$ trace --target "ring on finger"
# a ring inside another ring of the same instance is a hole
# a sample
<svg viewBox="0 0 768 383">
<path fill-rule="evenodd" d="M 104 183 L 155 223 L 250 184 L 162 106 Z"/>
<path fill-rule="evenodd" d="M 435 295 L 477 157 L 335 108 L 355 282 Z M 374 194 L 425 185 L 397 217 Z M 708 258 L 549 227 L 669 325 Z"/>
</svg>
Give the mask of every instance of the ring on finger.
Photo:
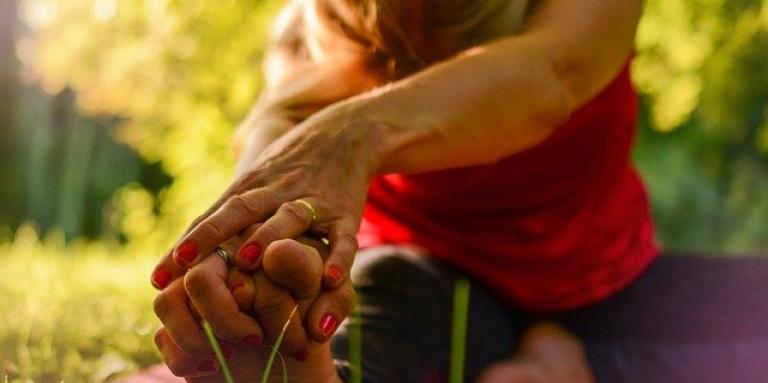
<svg viewBox="0 0 768 383">
<path fill-rule="evenodd" d="M 227 266 L 231 266 L 232 264 L 231 258 L 232 258 L 230 253 L 221 247 L 217 247 L 215 251 L 223 260 Z"/>
<path fill-rule="evenodd" d="M 311 203 L 304 199 L 297 199 L 295 202 L 299 203 L 305 206 L 311 211 L 312 217 L 312 222 L 316 221 L 317 219 L 317 212 L 315 208 Z"/>
</svg>

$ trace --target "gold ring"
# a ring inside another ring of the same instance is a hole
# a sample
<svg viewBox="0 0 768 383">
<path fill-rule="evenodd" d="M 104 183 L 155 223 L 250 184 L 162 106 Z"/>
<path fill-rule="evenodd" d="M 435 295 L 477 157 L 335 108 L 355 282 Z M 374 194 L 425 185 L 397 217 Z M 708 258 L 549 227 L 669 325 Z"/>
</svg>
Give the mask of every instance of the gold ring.
<svg viewBox="0 0 768 383">
<path fill-rule="evenodd" d="M 312 215 L 312 222 L 314 222 L 317 218 L 317 214 L 316 210 L 311 203 L 303 199 L 299 199 L 295 201 L 295 202 L 299 203 L 305 206 L 311 211 Z"/>
</svg>

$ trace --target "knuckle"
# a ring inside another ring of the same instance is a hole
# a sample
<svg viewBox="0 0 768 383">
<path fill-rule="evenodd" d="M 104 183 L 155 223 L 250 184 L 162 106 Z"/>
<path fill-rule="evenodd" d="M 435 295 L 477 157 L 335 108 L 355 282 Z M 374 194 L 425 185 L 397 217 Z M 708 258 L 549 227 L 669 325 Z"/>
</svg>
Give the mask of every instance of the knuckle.
<svg viewBox="0 0 768 383">
<path fill-rule="evenodd" d="M 187 273 L 184 280 L 184 286 L 187 293 L 190 297 L 199 297 L 204 296 L 210 285 L 210 276 L 203 268 L 194 268 Z"/>
<path fill-rule="evenodd" d="M 253 309 L 261 316 L 273 316 L 281 313 L 285 302 L 281 295 L 273 292 L 257 294 L 253 302 Z"/>
<path fill-rule="evenodd" d="M 168 297 L 166 293 L 160 293 L 153 301 L 153 309 L 157 317 L 163 322 L 167 318 L 168 318 L 172 311 L 172 306 Z M 156 341 L 161 337 L 162 333 L 158 332 L 156 335 Z"/>
<path fill-rule="evenodd" d="M 187 363 L 179 358 L 177 357 L 170 357 L 166 356 L 165 363 L 168 367 L 172 374 L 178 377 L 184 377 L 184 375 L 188 373 Z"/>
<path fill-rule="evenodd" d="M 177 345 L 181 351 L 189 355 L 205 355 L 207 349 L 201 343 L 197 342 L 195 338 L 191 336 L 184 336 L 176 340 Z"/>
<path fill-rule="evenodd" d="M 307 181 L 309 172 L 306 166 L 299 166 L 289 171 L 284 173 L 283 173 L 281 178 L 279 182 L 278 182 L 281 187 L 288 189 L 297 189 Z"/>
<path fill-rule="evenodd" d="M 256 183 L 256 179 L 258 178 L 258 172 L 249 171 L 235 181 L 232 186 L 233 190 L 246 190 L 250 189 L 254 187 Z"/>
<path fill-rule="evenodd" d="M 281 208 L 281 211 L 294 221 L 303 224 L 308 223 L 311 219 L 311 214 L 308 210 L 308 208 L 295 201 L 291 201 L 293 202 L 284 203 Z"/>
<path fill-rule="evenodd" d="M 345 316 L 349 314 L 356 304 L 357 298 L 354 288 L 351 287 L 351 285 L 347 285 L 348 287 L 338 289 L 338 299 L 339 307 L 342 309 Z"/>
<path fill-rule="evenodd" d="M 197 217 L 193 220 L 191 222 L 190 227 L 194 228 L 195 227 L 196 227 L 205 220 L 208 216 L 208 214 L 204 214 Z"/>
<path fill-rule="evenodd" d="M 162 352 L 162 344 L 164 336 L 166 330 L 164 328 L 160 328 L 155 332 L 154 337 L 154 342 L 157 348 Z"/>
<path fill-rule="evenodd" d="M 227 200 L 226 205 L 226 210 L 232 210 L 238 213 L 251 216 L 257 214 L 256 208 L 252 205 L 252 201 L 244 195 L 235 195 Z"/>
<path fill-rule="evenodd" d="M 240 341 L 242 337 L 239 336 L 240 332 L 236 330 L 234 323 L 224 322 L 217 325 L 218 326 L 211 325 L 216 336 L 221 339 L 227 341 L 235 342 Z"/>
<path fill-rule="evenodd" d="M 355 253 L 359 247 L 357 239 L 355 235 L 350 233 L 343 233 L 338 236 L 335 248 L 334 247 L 334 252 L 344 256 L 349 257 Z"/>
<path fill-rule="evenodd" d="M 262 189 L 259 193 L 259 198 L 267 205 L 276 207 L 280 205 L 282 201 L 279 194 L 274 191 L 266 189 Z"/>
<path fill-rule="evenodd" d="M 223 234 L 222 231 L 216 223 L 209 219 L 207 219 L 199 223 L 196 227 L 198 231 L 203 233 L 206 237 L 211 238 L 221 238 Z"/>
<path fill-rule="evenodd" d="M 257 229 L 257 235 L 265 242 L 262 244 L 267 244 L 280 239 L 281 235 L 280 231 L 276 228 L 274 224 L 265 224 Z"/>
</svg>

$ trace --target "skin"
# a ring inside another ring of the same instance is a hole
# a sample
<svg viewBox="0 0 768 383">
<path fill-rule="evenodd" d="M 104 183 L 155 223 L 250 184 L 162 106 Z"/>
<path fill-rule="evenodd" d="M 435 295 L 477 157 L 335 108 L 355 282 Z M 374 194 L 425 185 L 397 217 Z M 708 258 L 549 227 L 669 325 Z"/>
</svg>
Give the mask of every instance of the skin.
<svg viewBox="0 0 768 383">
<path fill-rule="evenodd" d="M 253 381 L 256 377 L 260 378 L 269 350 L 266 344 L 273 344 L 289 317 L 290 321 L 279 351 L 286 356 L 287 371 L 291 382 L 337 382 L 334 364 L 330 363 L 331 357 L 327 335 L 320 333 L 321 341 L 315 341 L 306 323 L 320 320 L 312 317 L 308 309 L 311 305 L 322 307 L 340 318 L 347 316 L 354 302 L 354 290 L 349 282 L 339 288 L 340 295 L 321 295 L 322 258 L 327 255 L 327 248 L 321 243 L 308 238 L 275 241 L 265 252 L 263 269 L 251 274 L 228 268 L 219 256 L 208 257 L 190 270 L 185 278 L 175 280 L 155 299 L 154 306 L 156 313 L 165 326 L 156 333 L 155 342 L 171 372 L 192 382 L 219 382 L 221 378 L 212 350 L 199 324 L 203 316 L 214 326 L 220 326 L 228 321 L 244 320 L 252 325 L 245 333 L 217 333 L 236 381 Z M 217 282 L 224 282 L 227 298 L 214 307 L 206 303 L 213 291 L 220 286 Z M 247 344 L 238 341 L 249 335 L 255 335 L 266 340 L 261 344 Z M 281 365 L 275 364 L 273 375 L 275 381 L 282 381 Z M 305 352 L 306 358 L 289 358 Z M 297 306 L 297 313 L 291 317 L 292 309 Z"/>
<path fill-rule="evenodd" d="M 633 47 L 636 26 L 641 12 L 642 0 L 540 0 L 524 31 L 513 35 L 502 30 L 492 42 L 478 46 L 401 80 L 384 85 L 366 69 L 361 54 L 364 48 L 338 34 L 322 16 L 311 18 L 317 22 L 304 24 L 304 38 L 283 34 L 266 62 L 268 85 L 265 95 L 240 130 L 241 156 L 237 180 L 189 229 L 157 267 L 152 280 L 156 287 L 169 289 L 177 282 L 158 283 L 157 273 L 169 273 L 171 282 L 189 271 L 199 270 L 217 245 L 236 239 L 232 246 L 240 249 L 236 261 L 240 270 L 258 271 L 272 243 L 299 236 L 308 230 L 327 236 L 331 243 L 330 254 L 323 264 L 321 297 L 335 295 L 346 282 L 357 247 L 355 238 L 370 180 L 379 174 L 420 172 L 492 163 L 541 143 L 573 112 L 597 94 L 624 65 Z M 205 319 L 219 310 L 233 308 L 224 277 L 210 279 L 209 293 L 195 304 Z M 254 323 L 233 313 L 228 321 L 211 321 L 216 334 L 226 339 L 257 331 Z M 246 262 L 241 249 L 254 243 L 262 250 L 257 262 Z M 312 7 L 286 12 L 285 20 L 300 20 L 313 11 Z M 322 310 L 310 305 L 308 317 L 319 318 Z M 312 219 L 313 211 L 295 200 L 304 199 L 314 207 L 317 219 Z M 310 333 L 317 323 L 306 323 Z M 203 309 L 207 305 L 218 309 Z"/>
</svg>

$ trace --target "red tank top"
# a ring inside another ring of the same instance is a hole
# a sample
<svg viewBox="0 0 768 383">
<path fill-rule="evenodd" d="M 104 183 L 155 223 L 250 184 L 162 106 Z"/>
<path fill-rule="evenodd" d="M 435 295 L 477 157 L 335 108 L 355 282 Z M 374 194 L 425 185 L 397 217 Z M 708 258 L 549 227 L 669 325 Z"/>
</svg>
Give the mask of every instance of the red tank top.
<svg viewBox="0 0 768 383">
<path fill-rule="evenodd" d="M 358 238 L 362 248 L 383 244 L 410 244 L 424 248 L 432 255 L 455 265 L 514 307 L 543 312 L 565 310 L 600 300 L 621 289 L 640 275 L 657 254 L 645 190 L 629 159 L 636 128 L 637 101 L 627 67 L 594 99 L 575 113 L 543 142 L 522 152 L 507 157 L 495 164 L 408 175 L 393 174 L 376 178 L 372 183 Z"/>
</svg>

